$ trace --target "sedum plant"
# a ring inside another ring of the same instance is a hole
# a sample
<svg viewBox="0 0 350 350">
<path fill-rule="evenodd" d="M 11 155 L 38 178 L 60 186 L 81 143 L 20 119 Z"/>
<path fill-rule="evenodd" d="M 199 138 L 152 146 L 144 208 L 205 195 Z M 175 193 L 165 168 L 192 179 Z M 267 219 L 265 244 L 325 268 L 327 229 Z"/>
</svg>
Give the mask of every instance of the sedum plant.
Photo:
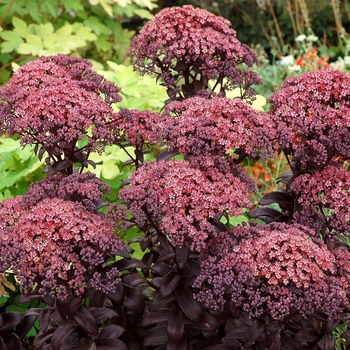
<svg viewBox="0 0 350 350">
<path fill-rule="evenodd" d="M 262 81 L 248 69 L 257 60 L 252 51 L 237 40 L 227 21 L 197 8 L 186 6 L 164 9 L 133 39 L 129 52 L 134 58 L 134 68 L 142 73 L 155 73 L 159 82 L 167 88 L 168 97 L 160 111 L 118 108 L 120 88 L 93 71 L 87 60 L 61 55 L 42 57 L 20 68 L 0 91 L 0 131 L 19 136 L 22 146 L 34 145 L 34 152 L 46 162 L 46 177 L 33 183 L 25 194 L 1 201 L 0 272 L 15 276 L 20 288 L 19 302 L 28 303 L 39 299 L 43 307 L 28 308 L 25 312 L 6 311 L 1 314 L 0 347 L 7 349 L 212 349 L 335 349 L 334 331 L 338 325 L 344 330 L 340 335 L 349 347 L 350 338 L 348 330 L 350 286 L 350 250 L 347 244 L 348 213 L 346 207 L 347 177 L 347 74 L 329 69 L 289 79 L 271 99 L 271 112 L 253 109 L 254 85 Z M 261 207 L 251 210 L 250 194 L 256 190 L 254 179 L 249 177 L 243 165 L 245 160 L 264 161 L 278 152 L 285 154 L 292 172 L 281 176 L 286 189 L 266 194 L 260 202 Z M 131 176 L 121 183 L 117 198 L 112 197 L 109 185 L 90 172 L 96 165 L 91 156 L 105 151 L 108 145 L 128 155 L 124 164 Z M 230 99 L 225 94 L 238 89 L 241 93 Z M 121 238 L 133 236 L 129 243 Z"/>
</svg>

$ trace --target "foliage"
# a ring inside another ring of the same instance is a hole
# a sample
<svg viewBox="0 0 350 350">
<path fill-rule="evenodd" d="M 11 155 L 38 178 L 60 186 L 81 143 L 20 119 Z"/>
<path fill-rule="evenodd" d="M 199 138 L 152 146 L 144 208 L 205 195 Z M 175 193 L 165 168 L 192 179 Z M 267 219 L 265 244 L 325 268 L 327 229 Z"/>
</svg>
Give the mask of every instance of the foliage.
<svg viewBox="0 0 350 350">
<path fill-rule="evenodd" d="M 0 37 L 2 41 L 0 45 L 0 62 L 3 66 L 0 70 L 0 82 L 5 83 L 11 75 L 11 64 L 18 62 L 25 63 L 41 55 L 54 55 L 60 53 L 89 58 L 94 61 L 101 62 L 111 60 L 121 63 L 126 61 L 126 51 L 135 31 L 127 29 L 126 25 L 134 18 L 142 20 L 153 18 L 152 12 L 157 6 L 154 0 L 127 0 L 123 1 L 109 0 L 92 0 L 88 1 L 78 0 L 67 1 L 53 0 L 42 2 L 34 0 L 22 0 L 16 1 L 0 0 Z"/>
<path fill-rule="evenodd" d="M 138 82 L 139 76 L 126 66 L 108 62 L 109 70 L 96 73 L 87 59 L 63 55 L 42 56 L 21 67 L 0 91 L 0 111 L 1 131 L 20 138 L 21 146 L 29 145 L 41 160 L 45 154 L 46 178 L 34 178 L 27 192 L 1 201 L 0 272 L 13 276 L 20 287 L 18 302 L 27 304 L 24 310 L 6 309 L 1 313 L 0 347 L 10 349 L 164 349 L 334 349 L 339 338 L 349 347 L 350 253 L 348 232 L 349 216 L 346 198 L 350 179 L 346 170 L 349 159 L 349 75 L 331 68 L 288 78 L 270 100 L 270 112 L 253 109 L 253 103 L 258 99 L 253 88 L 261 79 L 250 68 L 258 59 L 251 49 L 240 43 L 227 21 L 204 10 L 187 5 L 164 10 L 157 14 L 132 41 L 128 55 L 135 56 L 134 67 L 142 73 L 153 73 L 162 89 L 149 91 L 147 86 L 151 78 Z M 277 154 L 284 157 L 291 170 L 280 176 L 280 188 L 263 195 L 258 206 L 250 201 L 256 189 L 249 173 Z M 99 1 L 106 14 L 114 8 L 113 1 Z M 139 104 L 121 101 L 121 96 L 140 98 Z M 11 147 L 19 147 L 16 141 L 4 141 Z M 9 292 L 9 302 L 13 301 L 13 293 Z"/>
</svg>

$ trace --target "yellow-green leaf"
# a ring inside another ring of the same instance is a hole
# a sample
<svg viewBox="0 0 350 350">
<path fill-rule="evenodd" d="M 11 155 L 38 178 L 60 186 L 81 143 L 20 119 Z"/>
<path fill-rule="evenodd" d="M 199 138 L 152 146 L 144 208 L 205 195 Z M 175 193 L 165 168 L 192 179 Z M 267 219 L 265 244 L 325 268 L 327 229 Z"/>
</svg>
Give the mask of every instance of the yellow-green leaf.
<svg viewBox="0 0 350 350">
<path fill-rule="evenodd" d="M 14 28 L 14 32 L 18 33 L 24 39 L 27 34 L 27 26 L 26 22 L 19 18 L 14 16 L 13 18 L 12 16 L 12 23 Z"/>
</svg>

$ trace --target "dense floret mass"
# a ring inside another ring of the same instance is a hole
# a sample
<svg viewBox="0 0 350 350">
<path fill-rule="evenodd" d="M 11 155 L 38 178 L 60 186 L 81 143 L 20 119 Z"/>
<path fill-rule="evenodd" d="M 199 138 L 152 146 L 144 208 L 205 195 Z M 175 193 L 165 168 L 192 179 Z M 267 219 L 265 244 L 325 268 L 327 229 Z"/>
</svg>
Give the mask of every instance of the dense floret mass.
<svg viewBox="0 0 350 350">
<path fill-rule="evenodd" d="M 305 318 L 315 310 L 321 310 L 327 314 L 329 318 L 338 317 L 349 303 L 347 296 L 349 291 L 349 285 L 340 274 L 336 266 L 337 259 L 334 255 L 321 240 L 316 238 L 316 233 L 305 227 L 296 225 L 292 226 L 284 224 L 272 224 L 270 225 L 248 227 L 248 226 L 234 228 L 231 232 L 223 232 L 208 243 L 209 250 L 201 252 L 201 272 L 193 286 L 200 289 L 197 298 L 209 307 L 216 309 L 226 300 L 230 300 L 237 309 L 246 312 L 252 317 L 261 317 L 266 314 L 277 320 L 282 320 L 286 317 L 298 313 Z M 349 270 L 349 262 L 342 261 L 346 264 L 345 271 Z"/>
<path fill-rule="evenodd" d="M 116 135 L 115 140 L 118 143 L 125 141 L 129 144 L 141 149 L 146 144 L 156 144 L 160 142 L 160 138 L 158 130 L 158 126 L 160 121 L 160 117 L 159 113 L 147 111 L 132 110 L 126 109 L 121 109 L 118 114 L 118 119 L 113 123 L 114 131 Z"/>
<path fill-rule="evenodd" d="M 291 77 L 285 80 L 280 91 L 275 92 L 270 99 L 272 113 L 285 123 L 289 130 L 285 140 L 281 140 L 286 144 L 285 148 L 289 154 L 293 154 L 304 165 L 308 165 L 320 169 L 331 161 L 337 158 L 339 160 L 350 160 L 350 75 L 335 69 L 329 68 L 315 72 L 305 73 L 299 77 Z"/>
<path fill-rule="evenodd" d="M 312 174 L 304 174 L 297 177 L 293 182 L 291 186 L 292 190 L 296 193 L 300 206 L 300 210 L 295 213 L 294 217 L 297 222 L 312 227 L 320 232 L 325 236 L 349 237 L 350 227 L 350 201 L 349 197 L 350 177 L 350 173 L 342 168 L 332 166 L 328 166 L 323 169 Z"/>
<path fill-rule="evenodd" d="M 193 97 L 180 102 L 175 101 L 168 104 L 162 116 L 162 121 L 159 126 L 165 143 L 169 147 L 187 155 L 225 155 L 226 152 L 233 149 L 240 149 L 248 154 L 252 157 L 260 156 L 263 158 L 273 155 L 276 125 L 273 121 L 269 114 L 256 110 L 240 99 L 216 98 L 208 99 L 197 97 Z"/>
<path fill-rule="evenodd" d="M 67 201 L 79 202 L 81 204 L 87 209 L 93 212 L 96 212 L 104 194 L 111 194 L 111 189 L 108 185 L 104 183 L 92 173 L 87 172 L 85 173 L 75 173 L 68 176 L 58 175 L 49 176 L 46 178 L 31 184 L 26 194 L 22 198 L 21 202 L 23 208 L 27 209 L 32 207 L 42 200 L 48 198 L 58 198 Z"/>
<path fill-rule="evenodd" d="M 76 296 L 82 295 L 87 288 L 92 288 L 108 292 L 112 290 L 119 282 L 118 272 L 116 268 L 108 269 L 102 269 L 102 265 L 108 256 L 124 249 L 125 243 L 115 236 L 113 227 L 110 222 L 100 216 L 87 211 L 84 207 L 77 203 L 70 202 L 55 198 L 45 199 L 26 211 L 22 211 L 21 216 L 10 226 L 2 228 L 0 243 L 0 261 L 1 271 L 11 270 L 25 291 L 37 290 L 42 295 L 49 294 L 60 299 L 65 299 L 70 288 Z M 8 206 L 5 201 L 1 202 L 1 207 Z M 111 274 L 114 278 L 110 280 Z M 109 280 L 107 285 L 105 279 Z"/>
<path fill-rule="evenodd" d="M 191 161 L 178 161 L 174 160 L 143 164 L 139 169 L 132 174 L 131 186 L 120 191 L 119 198 L 127 203 L 129 212 L 132 216 L 131 221 L 144 229 L 150 225 L 154 226 L 163 234 L 167 234 L 175 245 L 182 246 L 185 241 L 189 242 L 193 249 L 201 249 L 209 237 L 217 235 L 217 230 L 212 221 L 217 214 L 226 212 L 233 216 L 241 214 L 243 207 L 249 206 L 248 191 L 251 187 L 251 183 L 245 183 L 239 173 L 221 158 L 207 160 L 203 157 L 200 162 L 201 166 Z M 238 173 L 238 177 L 232 173 Z"/>
<path fill-rule="evenodd" d="M 115 84 L 108 82 L 100 75 L 92 71 L 91 64 L 85 59 L 70 57 L 63 55 L 56 56 L 41 57 L 20 68 L 13 76 L 6 86 L 0 89 L 0 116 L 1 132 L 9 132 L 11 136 L 16 133 L 21 135 L 22 144 L 36 144 L 45 145 L 46 149 L 53 148 L 57 154 L 66 147 L 73 147 L 76 141 L 83 139 L 87 134 L 88 129 L 93 126 L 85 151 L 101 151 L 105 144 L 109 144 L 113 141 L 109 124 L 117 118 L 110 104 L 120 101 L 119 89 Z"/>
<path fill-rule="evenodd" d="M 170 94 L 172 99 L 176 99 L 175 95 L 179 92 L 178 79 L 181 76 L 185 78 L 185 87 L 190 90 L 190 84 L 193 91 L 186 95 L 192 95 L 202 88 L 208 88 L 208 81 L 215 78 L 225 91 L 246 84 L 250 85 L 262 82 L 253 71 L 248 74 L 236 67 L 243 62 L 250 66 L 257 62 L 257 56 L 249 47 L 239 42 L 236 37 L 236 32 L 230 28 L 230 22 L 223 18 L 210 13 L 204 9 L 196 8 L 188 4 L 182 7 L 173 7 L 164 9 L 157 14 L 154 19 L 148 22 L 132 40 L 128 54 L 135 57 L 134 67 L 142 73 L 158 73 L 169 90 L 174 90 L 174 95 Z M 247 88 L 247 95 L 251 95 L 252 91 Z M 222 82 L 224 77 L 228 79 L 226 84 Z M 189 70 L 194 74 L 188 75 Z"/>
</svg>

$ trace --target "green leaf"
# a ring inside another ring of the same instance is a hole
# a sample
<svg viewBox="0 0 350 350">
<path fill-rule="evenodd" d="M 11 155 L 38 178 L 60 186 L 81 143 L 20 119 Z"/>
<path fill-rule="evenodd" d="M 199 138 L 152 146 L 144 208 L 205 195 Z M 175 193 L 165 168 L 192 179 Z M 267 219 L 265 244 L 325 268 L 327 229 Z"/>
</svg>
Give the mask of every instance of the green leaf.
<svg viewBox="0 0 350 350">
<path fill-rule="evenodd" d="M 18 18 L 14 16 L 12 19 L 12 23 L 14 27 L 14 32 L 18 33 L 24 39 L 27 34 L 27 26 L 26 22 L 21 19 Z"/>
<path fill-rule="evenodd" d="M 43 52 L 43 43 L 40 37 L 36 35 L 32 34 L 28 34 L 25 39 L 26 39 L 27 43 L 23 43 L 19 45 L 18 52 L 18 53 L 23 54 L 30 54 L 34 56 L 38 56 L 42 54 Z"/>
<path fill-rule="evenodd" d="M 57 34 L 62 37 L 67 37 L 71 35 L 73 31 L 73 29 L 72 25 L 68 24 L 67 24 L 63 26 L 56 31 Z"/>
<path fill-rule="evenodd" d="M 143 19 L 147 19 L 150 20 L 154 18 L 154 15 L 150 12 L 148 10 L 142 9 L 135 9 L 133 12 L 141 18 Z"/>
<path fill-rule="evenodd" d="M 76 31 L 76 35 L 83 40 L 88 41 L 93 41 L 97 40 L 97 36 L 93 33 L 92 32 L 91 28 L 85 27 L 81 27 L 80 29 Z"/>
<path fill-rule="evenodd" d="M 0 32 L 0 37 L 7 41 L 2 42 L 1 45 L 1 49 L 2 53 L 7 53 L 15 51 L 17 51 L 19 46 L 23 43 L 23 40 L 20 35 L 13 31 L 3 31 L 5 32 Z"/>
<path fill-rule="evenodd" d="M 104 34 L 108 35 L 110 33 L 110 29 L 102 23 L 101 22 L 99 18 L 95 16 L 89 16 L 84 22 L 84 24 L 92 29 L 97 36 L 101 35 L 99 34 Z"/>
<path fill-rule="evenodd" d="M 20 150 L 20 146 L 19 141 L 15 140 L 14 140 L 11 138 L 2 138 L 4 139 L 0 139 L 1 144 L 0 145 L 0 154 L 3 153 L 7 154 L 16 150 Z"/>
<path fill-rule="evenodd" d="M 48 23 L 44 24 L 36 25 L 34 31 L 35 29 L 35 33 L 42 39 L 44 39 L 50 36 L 54 33 L 54 29 L 52 24 L 51 23 Z"/>
</svg>

